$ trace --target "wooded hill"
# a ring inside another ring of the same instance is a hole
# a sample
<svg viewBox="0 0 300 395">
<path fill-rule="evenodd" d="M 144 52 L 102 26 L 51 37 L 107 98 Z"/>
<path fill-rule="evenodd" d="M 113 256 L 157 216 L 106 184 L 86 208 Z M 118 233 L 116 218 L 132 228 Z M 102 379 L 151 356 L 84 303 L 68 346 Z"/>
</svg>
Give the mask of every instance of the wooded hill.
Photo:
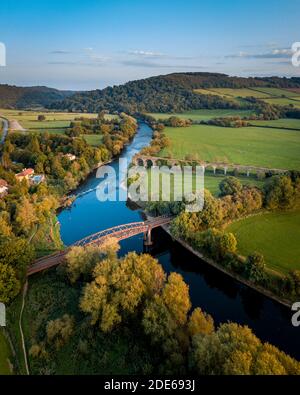
<svg viewBox="0 0 300 395">
<path fill-rule="evenodd" d="M 28 87 L 20 87 L 0 84 L 0 108 L 6 108 L 19 109 L 47 107 L 52 103 L 62 100 L 67 97 L 73 94 L 75 92 L 67 91 L 62 91 L 55 89 L 42 86 Z"/>
<path fill-rule="evenodd" d="M 258 86 L 288 88 L 300 88 L 300 78 L 282 78 L 278 77 L 260 78 L 253 78 L 231 77 L 224 74 L 210 73 L 175 73 L 170 75 L 152 77 L 145 79 L 133 81 L 118 86 L 108 87 L 102 90 L 97 90 L 75 94 L 60 102 L 51 104 L 50 108 L 55 109 L 73 111 L 81 111 L 96 112 L 105 109 L 111 112 L 118 111 L 123 111 L 132 114 L 138 112 L 181 112 L 187 110 L 203 108 L 248 108 L 252 106 L 248 103 L 235 101 L 229 98 L 219 97 L 211 95 L 197 94 L 192 90 L 199 88 L 207 88 L 211 87 L 220 88 L 244 88 Z"/>
<path fill-rule="evenodd" d="M 45 107 L 50 109 L 83 112 L 98 112 L 105 109 L 111 112 L 124 112 L 132 114 L 139 112 L 180 112 L 193 109 L 208 108 L 212 109 L 219 108 L 251 108 L 251 103 L 246 101 L 239 101 L 219 96 L 195 93 L 193 89 L 206 88 L 237 88 L 260 87 L 289 88 L 300 88 L 300 77 L 289 78 L 273 77 L 257 78 L 232 77 L 224 74 L 214 73 L 202 73 L 176 73 L 132 81 L 122 85 L 110 87 L 100 90 L 80 92 L 61 91 L 45 87 L 34 87 L 22 88 L 6 85 L 0 85 L 0 108 L 26 108 Z"/>
</svg>

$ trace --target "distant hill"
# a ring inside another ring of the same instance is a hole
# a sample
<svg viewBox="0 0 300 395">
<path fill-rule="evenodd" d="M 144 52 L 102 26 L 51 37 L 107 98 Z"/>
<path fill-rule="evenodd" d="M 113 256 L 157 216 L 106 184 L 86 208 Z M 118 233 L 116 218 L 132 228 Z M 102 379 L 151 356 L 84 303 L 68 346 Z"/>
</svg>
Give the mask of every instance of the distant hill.
<svg viewBox="0 0 300 395">
<path fill-rule="evenodd" d="M 210 95 L 197 94 L 192 91 L 198 88 L 244 88 L 258 86 L 288 88 L 300 88 L 300 78 L 281 78 L 277 77 L 263 78 L 253 78 L 231 77 L 224 74 L 212 73 L 175 73 L 167 75 L 132 81 L 122 85 L 110 87 L 101 90 L 97 90 L 80 93 L 75 94 L 59 102 L 52 103 L 49 107 L 53 109 L 76 111 L 80 111 L 97 112 L 104 109 L 111 112 L 116 111 L 122 111 L 130 113 L 141 112 L 179 112 L 192 109 L 207 108 L 236 108 L 245 107 L 248 103 L 241 103 L 227 98 Z"/>
<path fill-rule="evenodd" d="M 70 91 L 62 91 L 55 89 L 42 86 L 30 87 L 20 87 L 8 85 L 4 85 L 0 84 L 0 108 L 7 108 L 20 109 L 31 108 L 46 107 L 55 102 L 60 101 L 75 93 Z"/>
<path fill-rule="evenodd" d="M 50 109 L 83 112 L 98 112 L 102 110 L 107 110 L 111 112 L 122 111 L 133 114 L 139 112 L 180 112 L 188 110 L 204 108 L 214 109 L 241 108 L 251 108 L 251 102 L 237 100 L 233 98 L 204 94 L 195 93 L 193 89 L 206 88 L 237 88 L 260 87 L 270 87 L 296 89 L 300 89 L 300 77 L 287 78 L 273 77 L 257 78 L 231 77 L 225 74 L 213 73 L 174 73 L 129 82 L 122 85 L 110 87 L 100 90 L 81 92 L 62 91 L 46 87 L 20 87 L 5 85 L 0 85 L 0 108 L 14 108 L 19 109 L 43 107 Z"/>
</svg>

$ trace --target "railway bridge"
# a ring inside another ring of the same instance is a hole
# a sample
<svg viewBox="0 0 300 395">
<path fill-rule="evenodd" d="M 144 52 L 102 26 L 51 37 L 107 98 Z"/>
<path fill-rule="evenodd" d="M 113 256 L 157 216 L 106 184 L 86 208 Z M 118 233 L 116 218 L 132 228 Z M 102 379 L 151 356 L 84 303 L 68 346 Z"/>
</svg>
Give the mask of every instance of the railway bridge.
<svg viewBox="0 0 300 395">
<path fill-rule="evenodd" d="M 284 169 L 271 168 L 261 167 L 249 165 L 233 164 L 222 162 L 208 162 L 200 160 L 186 159 L 180 159 L 161 157 L 156 157 L 148 155 L 142 155 L 138 154 L 134 156 L 132 161 L 134 165 L 139 166 L 147 167 L 152 166 L 158 166 L 164 164 L 168 166 L 178 166 L 189 165 L 194 164 L 202 167 L 204 172 L 207 169 L 212 169 L 215 175 L 217 170 L 223 170 L 225 176 L 229 170 L 232 170 L 244 174 L 249 177 L 251 173 L 260 174 L 265 174 L 269 173 L 274 174 L 284 174 L 288 173 L 288 170 Z"/>
</svg>

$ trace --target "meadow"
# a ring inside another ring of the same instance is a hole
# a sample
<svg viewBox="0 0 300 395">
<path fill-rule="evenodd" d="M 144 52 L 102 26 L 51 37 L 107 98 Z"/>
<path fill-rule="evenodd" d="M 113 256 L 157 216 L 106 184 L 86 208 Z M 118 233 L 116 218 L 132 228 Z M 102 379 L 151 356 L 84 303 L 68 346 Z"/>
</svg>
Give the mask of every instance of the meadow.
<svg viewBox="0 0 300 395">
<path fill-rule="evenodd" d="M 96 118 L 98 114 L 90 113 L 78 113 L 56 112 L 22 111 L 14 110 L 0 109 L 0 115 L 10 120 L 17 120 L 22 127 L 30 132 L 35 132 L 42 133 L 46 132 L 50 134 L 65 134 L 66 129 L 70 127 L 70 123 L 76 119 L 81 117 L 88 118 Z M 87 142 L 89 144 L 93 146 L 100 146 L 103 137 L 98 134 L 92 135 L 82 135 Z M 105 114 L 106 119 L 111 119 L 118 116 L 117 115 Z M 47 118 L 43 121 L 38 121 L 38 115 L 43 115 Z"/>
<path fill-rule="evenodd" d="M 193 191 L 199 191 L 200 188 L 196 189 L 196 179 L 195 175 L 184 174 L 184 181 L 175 182 L 173 173 L 171 175 L 169 184 L 164 184 L 164 190 L 162 184 L 162 179 L 160 176 L 159 191 L 160 200 L 162 197 L 162 191 L 166 192 L 168 189 L 167 185 L 169 185 L 170 191 L 170 198 L 172 202 L 174 199 L 174 192 L 176 196 L 183 196 L 184 190 L 184 185 L 193 185 Z M 226 176 L 218 172 L 214 175 L 212 171 L 206 171 L 204 178 L 204 188 L 210 191 L 213 196 L 217 197 L 220 195 L 220 191 L 219 186 L 221 182 Z M 257 179 L 254 175 L 248 177 L 244 175 L 239 175 L 235 177 L 237 177 L 243 185 L 251 186 L 255 186 L 261 189 L 264 184 L 264 180 Z M 150 201 L 151 199 L 151 172 L 148 168 L 148 195 Z M 229 173 L 228 173 L 228 175 L 234 175 Z"/>
<path fill-rule="evenodd" d="M 11 359 L 11 354 L 8 343 L 3 332 L 2 328 L 0 328 L 0 375 L 10 375 L 11 373 L 10 365 L 8 361 Z"/>
<path fill-rule="evenodd" d="M 274 212 L 266 213 L 240 220 L 233 223 L 226 228 L 227 231 L 234 233 L 238 241 L 238 250 L 240 254 L 247 256 L 255 251 L 264 255 L 266 263 L 268 267 L 286 275 L 291 270 L 300 270 L 300 226 L 300 210 L 290 212 Z"/>
<path fill-rule="evenodd" d="M 224 109 L 201 109 L 197 110 L 193 110 L 182 113 L 150 113 L 148 114 L 157 120 L 162 119 L 162 120 L 170 118 L 171 116 L 175 116 L 184 119 L 190 119 L 193 121 L 209 120 L 215 118 L 223 117 L 238 116 L 243 117 L 251 115 L 251 110 L 246 110 Z"/>
<path fill-rule="evenodd" d="M 99 134 L 83 134 L 85 135 L 81 135 L 85 140 L 88 144 L 96 147 L 100 145 L 102 142 L 102 140 L 103 136 Z"/>
<path fill-rule="evenodd" d="M 270 104 L 283 106 L 287 106 L 292 105 L 296 108 L 300 108 L 300 96 L 299 92 L 285 89 L 264 87 L 254 87 L 252 88 L 243 88 L 239 89 L 229 88 L 221 88 L 199 89 L 194 90 L 195 93 L 222 96 L 233 99 L 250 97 L 251 96 L 265 101 Z"/>
<path fill-rule="evenodd" d="M 23 128 L 28 129 L 40 129 L 38 130 L 53 128 L 64 128 L 70 126 L 70 122 L 79 117 L 96 118 L 98 114 L 86 113 L 76 113 L 58 112 L 36 111 L 24 111 L 4 109 L 0 109 L 0 115 L 10 120 L 14 119 L 18 121 Z M 38 116 L 43 114 L 47 119 L 44 121 L 38 121 Z"/>
<path fill-rule="evenodd" d="M 300 108 L 300 101 L 295 98 L 284 98 L 280 97 L 274 98 L 274 97 L 272 98 L 264 99 L 264 101 L 268 103 L 273 105 L 286 106 L 291 106 L 291 105 L 296 108 Z"/>
<path fill-rule="evenodd" d="M 214 92 L 220 95 L 234 97 L 241 97 L 243 98 L 252 96 L 253 97 L 260 98 L 264 98 L 269 96 L 269 95 L 263 92 L 261 92 L 248 88 L 235 89 L 229 88 L 214 88 L 209 91 Z"/>
<path fill-rule="evenodd" d="M 289 97 L 293 97 L 298 96 L 300 95 L 296 93 L 285 89 L 276 88 L 264 87 L 256 87 L 250 89 L 254 90 L 258 92 L 261 92 L 268 95 L 273 96 L 284 97 L 282 96 Z"/>
<path fill-rule="evenodd" d="M 193 125 L 193 126 L 181 128 L 173 128 L 167 127 L 164 132 L 171 142 L 170 146 L 162 150 L 158 156 L 169 156 L 180 159 L 186 159 L 187 156 L 192 156 L 193 158 L 210 162 L 216 161 L 234 164 L 249 165 L 272 168 L 300 170 L 300 135 L 298 131 L 271 129 L 260 127 L 229 128 L 203 125 Z"/>
<path fill-rule="evenodd" d="M 273 127 L 283 129 L 291 129 L 300 130 L 300 119 L 284 118 L 285 119 L 271 120 L 251 120 L 250 123 L 252 125 L 264 127 Z"/>
</svg>

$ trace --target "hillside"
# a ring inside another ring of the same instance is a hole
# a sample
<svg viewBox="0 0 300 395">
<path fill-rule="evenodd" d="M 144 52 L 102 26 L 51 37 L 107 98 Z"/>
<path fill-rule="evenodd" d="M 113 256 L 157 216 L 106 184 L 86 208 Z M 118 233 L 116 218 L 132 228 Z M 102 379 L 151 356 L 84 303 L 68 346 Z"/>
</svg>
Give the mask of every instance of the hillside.
<svg viewBox="0 0 300 395">
<path fill-rule="evenodd" d="M 257 78 L 231 77 L 225 74 L 211 73 L 174 73 L 129 82 L 122 85 L 110 87 L 100 90 L 81 92 L 62 91 L 46 87 L 20 87 L 5 85 L 0 85 L 0 108 L 21 109 L 43 107 L 50 109 L 77 112 L 98 112 L 104 109 L 110 112 L 121 111 L 132 114 L 138 112 L 156 112 L 160 113 L 181 112 L 196 109 L 246 109 L 253 108 L 253 101 L 242 100 L 232 95 L 212 94 L 204 89 L 246 89 L 250 87 L 257 89 L 267 88 L 272 89 L 284 88 L 296 90 L 300 88 L 300 77 L 288 78 L 273 77 Z M 273 103 L 269 104 L 285 104 L 277 102 Z M 251 96 L 256 96 L 251 92 Z M 200 91 L 195 92 L 196 88 Z"/>
<path fill-rule="evenodd" d="M 70 91 L 62 91 L 55 89 L 42 86 L 30 87 L 20 87 L 0 84 L 0 108 L 22 109 L 29 108 L 33 108 L 44 107 L 48 106 L 52 103 L 62 100 L 74 93 Z"/>
<path fill-rule="evenodd" d="M 108 87 L 102 90 L 96 90 L 82 93 L 78 93 L 62 101 L 51 104 L 50 108 L 55 109 L 73 111 L 81 111 L 96 112 L 105 109 L 111 112 L 116 111 L 123 111 L 128 113 L 143 112 L 180 112 L 193 109 L 207 108 L 212 109 L 218 108 L 222 109 L 233 108 L 249 108 L 250 104 L 246 102 L 242 102 L 233 98 L 218 97 L 207 94 L 196 94 L 193 90 L 199 88 L 217 87 L 220 88 L 245 88 L 252 86 L 298 88 L 300 87 L 300 78 L 281 78 L 277 77 L 263 78 L 253 78 L 231 77 L 224 74 L 210 73 L 176 73 L 168 75 L 153 77 L 129 82 L 123 85 L 118 86 Z"/>
</svg>

